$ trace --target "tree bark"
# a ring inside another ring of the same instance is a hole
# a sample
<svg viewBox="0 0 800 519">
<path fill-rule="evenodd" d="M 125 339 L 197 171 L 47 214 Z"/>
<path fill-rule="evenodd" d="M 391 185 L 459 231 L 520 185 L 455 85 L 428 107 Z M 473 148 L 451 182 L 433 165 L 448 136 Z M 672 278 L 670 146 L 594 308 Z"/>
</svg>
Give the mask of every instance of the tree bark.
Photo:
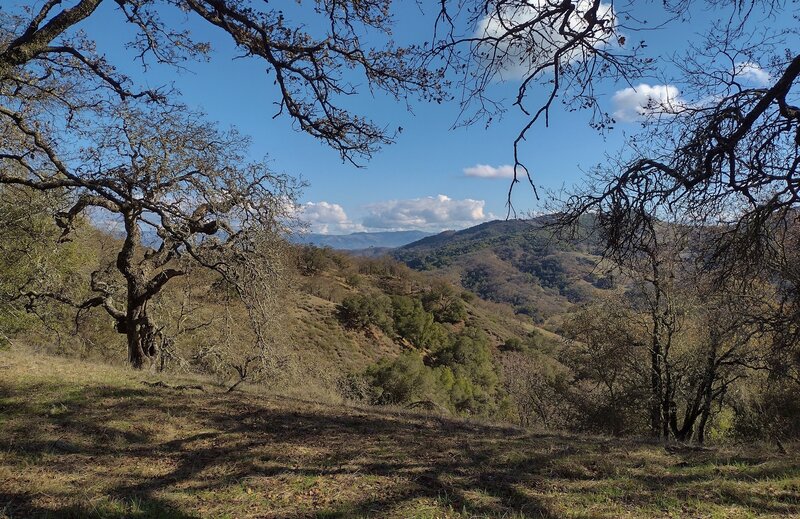
<svg viewBox="0 0 800 519">
<path fill-rule="evenodd" d="M 128 346 L 128 358 L 132 367 L 141 370 L 149 359 L 155 358 L 157 351 L 157 341 L 158 332 L 147 314 L 147 304 L 150 299 L 161 287 L 163 283 L 152 285 L 146 281 L 149 269 L 135 263 L 136 249 L 140 246 L 141 234 L 137 220 L 139 213 L 139 209 L 132 209 L 123 213 L 126 229 L 126 236 L 125 241 L 117 257 L 117 267 L 126 279 L 127 286 L 126 315 L 122 332 L 126 334 Z"/>
<path fill-rule="evenodd" d="M 705 431 L 711 412 L 712 405 L 714 398 L 713 386 L 717 376 L 717 355 L 718 345 L 720 340 L 718 334 L 712 330 L 711 345 L 707 360 L 703 391 L 703 400 L 700 418 L 696 434 L 696 439 L 699 444 L 703 444 L 705 440 Z"/>
<path fill-rule="evenodd" d="M 651 391 L 650 420 L 651 434 L 655 437 L 659 437 L 661 433 L 662 414 L 661 410 L 662 390 L 662 377 L 660 361 L 661 353 L 660 344 L 656 334 L 658 333 L 657 326 L 654 327 L 653 338 L 651 348 Z"/>
<path fill-rule="evenodd" d="M 142 369 L 146 364 L 154 359 L 158 352 L 158 331 L 150 320 L 147 314 L 146 303 L 138 303 L 129 296 L 126 323 L 124 331 L 126 335 L 128 347 L 128 358 L 132 367 L 136 369 Z"/>
</svg>

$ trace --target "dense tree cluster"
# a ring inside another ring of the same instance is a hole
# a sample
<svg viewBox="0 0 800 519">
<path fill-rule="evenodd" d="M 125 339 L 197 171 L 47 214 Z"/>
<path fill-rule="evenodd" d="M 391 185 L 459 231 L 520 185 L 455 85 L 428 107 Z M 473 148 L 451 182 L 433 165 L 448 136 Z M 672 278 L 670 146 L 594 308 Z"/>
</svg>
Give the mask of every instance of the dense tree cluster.
<svg viewBox="0 0 800 519">
<path fill-rule="evenodd" d="M 499 382 L 497 371 L 493 363 L 490 345 L 484 333 L 475 328 L 467 327 L 461 333 L 446 338 L 425 358 L 417 351 L 408 352 L 391 361 L 384 361 L 369 369 L 366 376 L 373 388 L 369 398 L 375 403 L 409 406 L 422 405 L 447 409 L 465 415 L 500 417 L 509 415 L 509 402 Z"/>
</svg>

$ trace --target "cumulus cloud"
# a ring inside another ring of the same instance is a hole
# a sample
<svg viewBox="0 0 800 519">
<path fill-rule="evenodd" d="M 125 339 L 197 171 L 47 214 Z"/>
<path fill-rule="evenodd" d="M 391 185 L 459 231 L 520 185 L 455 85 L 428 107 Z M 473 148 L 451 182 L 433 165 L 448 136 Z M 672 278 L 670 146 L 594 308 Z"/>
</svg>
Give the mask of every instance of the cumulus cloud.
<svg viewBox="0 0 800 519">
<path fill-rule="evenodd" d="M 553 0 L 532 0 L 527 2 L 512 3 L 483 17 L 479 22 L 475 34 L 476 38 L 489 38 L 493 43 L 487 44 L 479 51 L 485 59 L 500 59 L 504 62 L 501 68 L 505 76 L 512 78 L 522 78 L 533 69 L 549 61 L 557 50 L 563 46 L 568 40 L 557 31 L 561 19 L 530 24 L 544 11 L 559 6 L 562 2 Z M 606 23 L 596 25 L 586 39 L 595 49 L 607 46 L 616 32 L 617 20 L 612 4 L 600 3 L 596 17 Z M 574 11 L 568 17 L 565 28 L 574 34 L 584 32 L 588 27 L 586 15 L 594 4 L 593 0 L 577 0 Z M 577 47 L 562 57 L 570 62 L 581 59 L 584 53 Z M 506 36 L 517 28 L 514 37 Z M 520 26 L 526 26 L 520 31 Z"/>
<path fill-rule="evenodd" d="M 300 206 L 299 211 L 299 215 L 300 219 L 308 224 L 311 231 L 324 234 L 346 232 L 353 232 L 363 230 L 362 226 L 350 220 L 342 206 L 338 204 L 323 201 L 319 202 L 308 202 Z"/>
<path fill-rule="evenodd" d="M 468 167 L 463 170 L 464 174 L 469 177 L 488 178 L 513 178 L 514 172 L 513 166 L 507 165 L 494 166 L 483 164 L 477 164 L 474 166 Z"/>
<path fill-rule="evenodd" d="M 617 91 L 612 99 L 615 109 L 614 116 L 617 121 L 632 122 L 644 116 L 654 114 L 673 114 L 687 105 L 680 96 L 680 90 L 675 85 L 655 85 L 641 84 L 635 87 L 630 87 Z"/>
<path fill-rule="evenodd" d="M 759 66 L 760 65 L 754 62 L 743 62 L 735 64 L 733 74 L 737 80 L 743 80 L 758 86 L 767 86 L 770 82 L 770 74 Z"/>
<path fill-rule="evenodd" d="M 376 203 L 367 206 L 368 214 L 363 220 L 363 226 L 374 229 L 393 230 L 420 229 L 431 230 L 439 230 L 468 227 L 485 221 L 492 216 L 484 213 L 485 201 L 469 199 L 457 200 L 441 194 L 435 197 L 429 197 L 401 200 L 394 200 Z"/>
</svg>

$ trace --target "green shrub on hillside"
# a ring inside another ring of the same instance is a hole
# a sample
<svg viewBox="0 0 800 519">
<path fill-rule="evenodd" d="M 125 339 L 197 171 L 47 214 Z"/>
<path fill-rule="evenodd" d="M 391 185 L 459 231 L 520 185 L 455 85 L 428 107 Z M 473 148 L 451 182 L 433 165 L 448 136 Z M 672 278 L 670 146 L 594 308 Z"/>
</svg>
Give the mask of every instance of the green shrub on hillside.
<svg viewBox="0 0 800 519">
<path fill-rule="evenodd" d="M 441 344 L 444 333 L 439 325 L 434 322 L 433 314 L 425 310 L 420 300 L 405 296 L 393 296 L 392 301 L 394 327 L 397 334 L 418 348 L 432 348 Z"/>
<path fill-rule="evenodd" d="M 526 344 L 520 339 L 516 337 L 512 337 L 507 339 L 500 347 L 501 350 L 507 352 L 524 352 L 528 349 Z"/>
<path fill-rule="evenodd" d="M 466 308 L 463 300 L 451 284 L 441 281 L 433 284 L 429 291 L 424 293 L 421 299 L 423 306 L 425 310 L 432 313 L 435 321 L 442 323 L 456 323 L 465 320 L 467 316 Z"/>
<path fill-rule="evenodd" d="M 335 264 L 332 258 L 332 251 L 329 249 L 308 245 L 300 247 L 297 257 L 297 265 L 300 272 L 306 276 L 312 276 L 330 268 Z"/>
<path fill-rule="evenodd" d="M 346 297 L 337 308 L 337 317 L 344 326 L 353 329 L 366 329 L 372 325 L 378 327 L 386 333 L 391 334 L 394 328 L 392 317 L 392 302 L 387 296 L 381 295 L 370 296 L 358 294 Z"/>
<path fill-rule="evenodd" d="M 497 409 L 499 394 L 499 379 L 492 358 L 489 342 L 484 332 L 474 327 L 467 327 L 444 347 L 432 354 L 431 364 L 435 367 L 447 367 L 453 371 L 453 385 L 448 388 L 452 406 L 460 413 L 474 415 L 492 415 Z"/>
<path fill-rule="evenodd" d="M 508 352 L 545 352 L 552 353 L 554 344 L 552 340 L 549 340 L 539 331 L 535 329 L 522 338 L 516 337 L 509 337 L 499 348 L 501 351 Z"/>
<path fill-rule="evenodd" d="M 430 402 L 448 409 L 456 414 L 476 416 L 505 416 L 510 406 L 507 397 L 500 387 L 498 374 L 493 363 L 488 339 L 483 332 L 475 328 L 468 327 L 462 333 L 448 337 L 434 353 L 425 359 L 419 352 L 407 353 L 391 361 L 385 360 L 367 370 L 366 377 L 373 388 L 372 404 L 410 405 L 419 402 Z"/>
<path fill-rule="evenodd" d="M 354 272 L 350 272 L 345 277 L 345 283 L 349 286 L 354 288 L 358 288 L 362 284 L 363 280 L 359 274 Z"/>
<path fill-rule="evenodd" d="M 417 352 L 408 352 L 393 360 L 389 361 L 385 360 L 367 370 L 367 376 L 375 390 L 373 403 L 384 405 L 406 405 L 422 401 L 445 405 L 449 403 L 446 392 L 437 372 L 424 364 L 422 356 Z"/>
</svg>

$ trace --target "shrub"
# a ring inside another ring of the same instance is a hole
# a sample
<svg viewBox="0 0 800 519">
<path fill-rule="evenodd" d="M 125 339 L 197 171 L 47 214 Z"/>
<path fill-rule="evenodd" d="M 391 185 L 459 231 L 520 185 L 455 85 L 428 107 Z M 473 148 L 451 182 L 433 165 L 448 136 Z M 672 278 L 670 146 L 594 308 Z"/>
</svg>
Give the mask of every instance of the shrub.
<svg viewBox="0 0 800 519">
<path fill-rule="evenodd" d="M 511 337 L 506 340 L 500 347 L 501 351 L 512 352 L 523 352 L 528 350 L 527 345 L 522 342 L 519 338 L 515 337 Z"/>
<path fill-rule="evenodd" d="M 447 400 L 439 374 L 424 364 L 422 356 L 416 352 L 408 352 L 391 361 L 383 361 L 368 370 L 367 374 L 376 390 L 374 403 L 379 404 L 405 405 L 418 401 L 428 401 L 440 404 L 446 404 Z"/>
<path fill-rule="evenodd" d="M 466 308 L 463 301 L 453 287 L 447 282 L 442 281 L 434 284 L 422 297 L 422 303 L 425 310 L 432 313 L 436 321 L 442 323 L 455 323 L 463 321 L 467 317 Z"/>
<path fill-rule="evenodd" d="M 303 275 L 307 276 L 311 276 L 332 267 L 334 264 L 330 249 L 321 248 L 310 245 L 300 247 L 297 257 L 297 262 L 298 268 Z"/>
<path fill-rule="evenodd" d="M 467 327 L 448 344 L 434 353 L 431 364 L 435 367 L 446 367 L 453 371 L 453 383 L 448 389 L 452 407 L 460 413 L 474 415 L 491 415 L 496 413 L 500 401 L 503 397 L 500 390 L 498 376 L 493 363 L 488 339 L 482 331 L 473 327 Z"/>
<path fill-rule="evenodd" d="M 381 295 L 371 296 L 359 295 L 347 296 L 337 307 L 337 317 L 342 324 L 347 328 L 364 330 L 369 328 L 372 324 L 387 333 L 392 333 L 393 329 L 391 301 L 388 297 Z"/>
<path fill-rule="evenodd" d="M 407 340 L 419 348 L 433 348 L 441 343 L 443 332 L 434 322 L 433 314 L 425 310 L 420 300 L 404 296 L 394 296 L 392 300 L 393 314 L 395 330 L 399 336 Z"/>
<path fill-rule="evenodd" d="M 409 352 L 391 361 L 385 360 L 367 370 L 366 376 L 373 388 L 374 403 L 403 405 L 421 401 L 429 402 L 463 415 L 499 416 L 506 417 L 510 415 L 511 404 L 499 385 L 499 379 L 493 364 L 488 340 L 483 332 L 475 328 L 467 327 L 463 332 L 453 337 L 444 336 L 438 348 L 426 359 L 418 352 Z"/>
<path fill-rule="evenodd" d="M 540 425 L 545 428 L 563 427 L 567 422 L 570 410 L 567 405 L 569 390 L 570 374 L 568 369 L 550 357 L 532 352 L 525 353 L 510 352 L 502 357 L 501 364 L 504 387 L 515 408 L 515 418 L 521 426 Z"/>
<path fill-rule="evenodd" d="M 362 278 L 358 273 L 352 272 L 346 275 L 345 280 L 346 284 L 351 287 L 356 288 L 362 285 Z"/>
</svg>

